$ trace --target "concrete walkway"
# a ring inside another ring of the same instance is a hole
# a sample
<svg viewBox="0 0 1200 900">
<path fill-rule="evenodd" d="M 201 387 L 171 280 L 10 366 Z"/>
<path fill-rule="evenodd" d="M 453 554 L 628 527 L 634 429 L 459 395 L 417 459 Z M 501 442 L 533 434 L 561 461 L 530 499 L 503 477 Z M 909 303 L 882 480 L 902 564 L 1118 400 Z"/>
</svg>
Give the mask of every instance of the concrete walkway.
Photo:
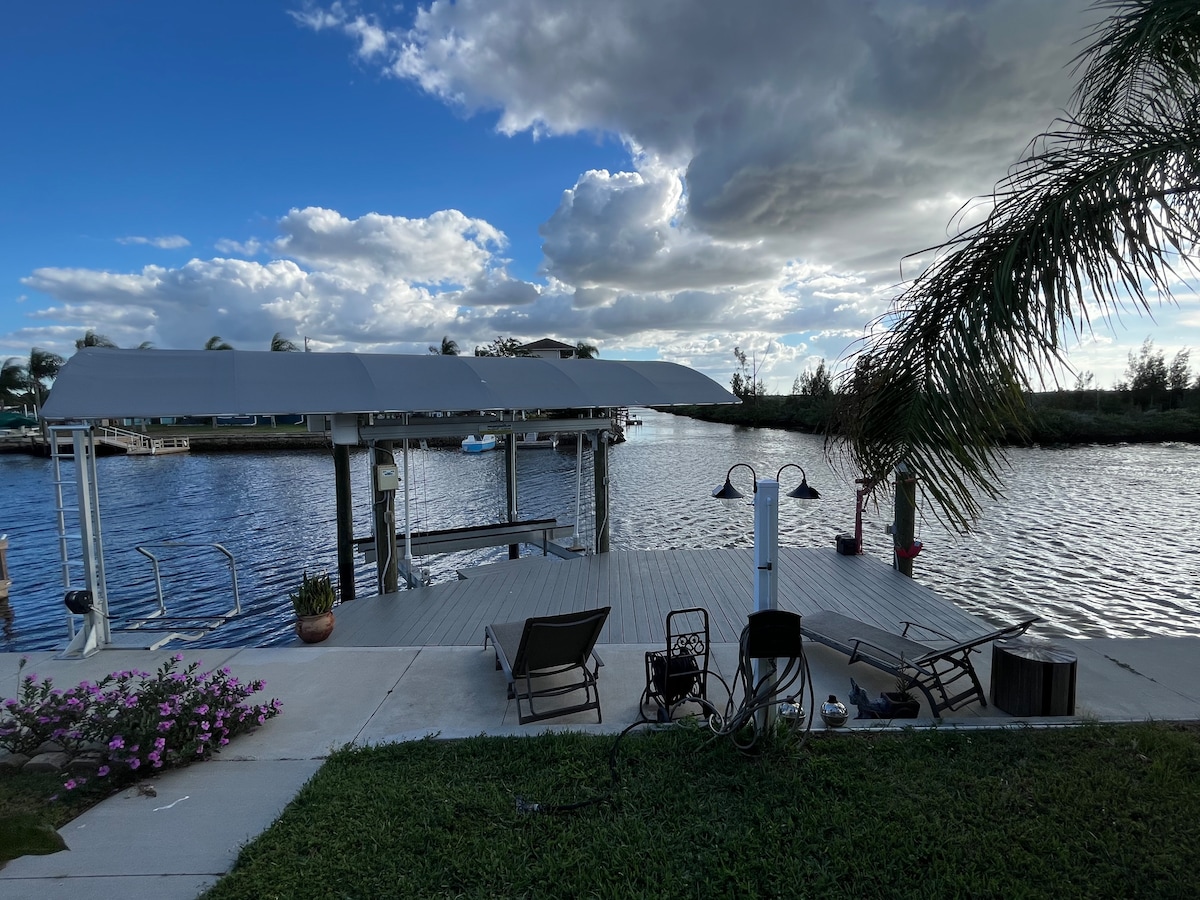
<svg viewBox="0 0 1200 900">
<path fill-rule="evenodd" d="M 331 751 L 349 743 L 371 744 L 437 735 L 448 738 L 476 735 L 527 735 L 565 727 L 591 733 L 615 733 L 634 720 L 644 683 L 644 651 L 659 646 L 603 645 L 597 648 L 606 663 L 599 678 L 605 723 L 589 713 L 520 727 L 489 649 L 458 647 L 382 648 L 293 647 L 183 651 L 187 662 L 198 658 L 205 670 L 227 665 L 240 680 L 265 679 L 265 698 L 281 698 L 284 712 L 253 733 L 237 738 L 213 761 L 165 773 L 104 801 L 61 829 L 69 851 L 14 860 L 0 871 L 0 895 L 13 900 L 55 897 L 194 898 L 230 870 L 241 847 L 269 826 Z M 947 715 L 940 727 L 1006 726 L 1022 721 L 1061 724 L 1073 721 L 1200 720 L 1200 638 L 1056 640 L 1054 645 L 1078 654 L 1077 719 L 1020 720 L 978 705 Z M 24 673 L 50 677 L 61 688 L 126 668 L 152 670 L 173 653 L 112 650 L 81 661 L 55 661 L 52 653 L 30 653 Z M 894 687 L 891 678 L 859 663 L 851 667 L 833 650 L 806 642 L 816 698 L 834 693 L 844 700 L 853 676 L 872 696 Z M 18 653 L 0 655 L 0 696 L 14 697 L 18 683 Z M 736 645 L 718 645 L 713 651 L 719 673 L 729 681 L 736 664 Z M 990 651 L 973 658 L 983 684 L 990 684 Z M 925 717 L 904 724 L 929 727 L 934 721 Z M 879 727 L 851 719 L 850 728 Z M 710 694 L 722 700 L 719 687 Z"/>
</svg>

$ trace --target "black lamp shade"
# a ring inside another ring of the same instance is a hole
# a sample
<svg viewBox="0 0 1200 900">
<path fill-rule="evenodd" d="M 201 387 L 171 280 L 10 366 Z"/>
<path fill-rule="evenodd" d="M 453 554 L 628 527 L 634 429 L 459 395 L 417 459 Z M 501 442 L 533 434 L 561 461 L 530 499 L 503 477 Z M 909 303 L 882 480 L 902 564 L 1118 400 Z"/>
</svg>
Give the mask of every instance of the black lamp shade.
<svg viewBox="0 0 1200 900">
<path fill-rule="evenodd" d="M 815 489 L 809 486 L 805 477 L 798 487 L 786 494 L 786 497 L 803 500 L 815 500 L 820 498 L 819 492 Z"/>
<path fill-rule="evenodd" d="M 723 486 L 713 491 L 712 496 L 719 500 L 735 500 L 743 498 L 743 494 L 734 488 L 728 477 Z"/>
</svg>

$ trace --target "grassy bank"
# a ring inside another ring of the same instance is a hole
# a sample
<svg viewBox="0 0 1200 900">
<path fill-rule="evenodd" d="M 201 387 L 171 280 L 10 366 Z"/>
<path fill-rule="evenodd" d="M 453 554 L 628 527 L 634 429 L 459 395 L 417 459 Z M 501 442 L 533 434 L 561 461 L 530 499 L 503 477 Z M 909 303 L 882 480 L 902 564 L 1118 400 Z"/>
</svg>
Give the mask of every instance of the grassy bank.
<svg viewBox="0 0 1200 900">
<path fill-rule="evenodd" d="M 1133 392 L 1099 391 L 1058 391 L 1029 395 L 1030 425 L 1028 433 L 1019 432 L 1015 427 L 1008 429 L 1007 441 L 1013 445 L 1052 445 L 1090 443 L 1153 443 L 1167 441 L 1200 442 L 1200 390 L 1187 390 L 1173 404 L 1142 404 Z M 764 395 L 736 405 L 682 406 L 663 410 L 702 420 L 751 427 L 774 427 L 813 433 L 826 433 L 832 418 L 836 396 L 824 397 Z"/>
<path fill-rule="evenodd" d="M 600 793 L 608 787 L 608 756 L 614 738 L 571 735 L 422 742 L 342 751 L 333 756 L 266 833 L 245 847 L 234 870 L 207 895 L 211 900 L 311 897 L 768 897 L 1192 897 L 1196 892 L 1195 862 L 1200 846 L 1200 741 L 1192 730 L 1148 725 L 1062 729 L 820 736 L 801 748 L 781 742 L 754 760 L 692 728 L 629 737 L 620 745 L 618 785 L 610 802 L 567 813 L 518 813 L 515 797 L 546 803 L 567 803 Z"/>
</svg>

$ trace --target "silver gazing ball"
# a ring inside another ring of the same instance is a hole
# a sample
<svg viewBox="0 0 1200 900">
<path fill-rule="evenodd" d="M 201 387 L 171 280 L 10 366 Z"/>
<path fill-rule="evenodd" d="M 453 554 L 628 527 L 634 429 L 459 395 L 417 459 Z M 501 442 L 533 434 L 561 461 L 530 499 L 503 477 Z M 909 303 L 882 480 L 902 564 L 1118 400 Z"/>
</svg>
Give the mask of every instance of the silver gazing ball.
<svg viewBox="0 0 1200 900">
<path fill-rule="evenodd" d="M 821 718 L 827 727 L 837 727 L 845 725 L 848 719 L 848 711 L 846 705 L 837 700 L 836 696 L 831 694 L 825 702 L 821 704 L 820 711 Z"/>
</svg>

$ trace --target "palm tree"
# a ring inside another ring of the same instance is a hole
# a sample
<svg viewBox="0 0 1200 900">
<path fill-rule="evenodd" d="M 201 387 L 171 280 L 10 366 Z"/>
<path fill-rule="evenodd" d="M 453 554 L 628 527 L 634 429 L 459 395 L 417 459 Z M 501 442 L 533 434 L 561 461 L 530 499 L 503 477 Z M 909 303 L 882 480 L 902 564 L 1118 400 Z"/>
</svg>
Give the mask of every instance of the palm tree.
<svg viewBox="0 0 1200 900">
<path fill-rule="evenodd" d="M 230 350 L 234 349 L 232 345 L 222 340 L 220 336 L 214 335 L 205 343 L 204 350 Z"/>
<path fill-rule="evenodd" d="M 594 359 L 599 355 L 599 351 L 595 345 L 588 344 L 583 341 L 578 341 L 575 347 L 575 358 L 580 359 Z"/>
<path fill-rule="evenodd" d="M 34 346 L 31 351 L 29 362 L 25 367 L 26 383 L 32 396 L 36 407 L 40 409 L 43 403 L 47 387 L 46 382 L 54 379 L 64 364 L 64 359 L 58 355 Z"/>
<path fill-rule="evenodd" d="M 456 342 L 448 338 L 448 336 L 443 336 L 440 347 L 431 345 L 428 348 L 430 354 L 455 356 L 459 355 L 459 348 Z"/>
<path fill-rule="evenodd" d="M 0 368 L 0 407 L 10 403 L 18 403 L 28 396 L 28 381 L 25 364 L 17 357 L 6 358 Z"/>
<path fill-rule="evenodd" d="M 1170 297 L 1176 268 L 1193 266 L 1189 254 L 1200 238 L 1200 21 L 1194 0 L 1100 0 L 1094 8 L 1110 11 L 1075 61 L 1082 73 L 1070 115 L 1031 143 L 1029 152 L 994 189 L 988 219 L 935 248 L 935 261 L 894 301 L 879 330 L 855 352 L 831 449 L 845 450 L 858 472 L 879 485 L 903 462 L 917 473 L 935 514 L 960 531 L 969 528 L 981 509 L 975 495 L 1000 496 L 1004 459 L 998 443 L 1009 429 L 1019 432 L 1029 424 L 1025 395 L 1065 362 L 1065 341 L 1090 331 L 1090 314 L 1148 313 L 1153 299 Z"/>
<path fill-rule="evenodd" d="M 276 332 L 271 340 L 270 350 L 274 352 L 297 352 L 300 348 L 292 341 L 283 337 L 280 332 Z M 233 349 L 230 347 L 219 347 L 211 349 Z"/>
<path fill-rule="evenodd" d="M 75 340 L 75 346 L 77 350 L 88 347 L 107 348 L 117 348 L 117 344 L 107 337 L 96 332 L 92 329 L 88 329 L 83 338 Z"/>
</svg>

